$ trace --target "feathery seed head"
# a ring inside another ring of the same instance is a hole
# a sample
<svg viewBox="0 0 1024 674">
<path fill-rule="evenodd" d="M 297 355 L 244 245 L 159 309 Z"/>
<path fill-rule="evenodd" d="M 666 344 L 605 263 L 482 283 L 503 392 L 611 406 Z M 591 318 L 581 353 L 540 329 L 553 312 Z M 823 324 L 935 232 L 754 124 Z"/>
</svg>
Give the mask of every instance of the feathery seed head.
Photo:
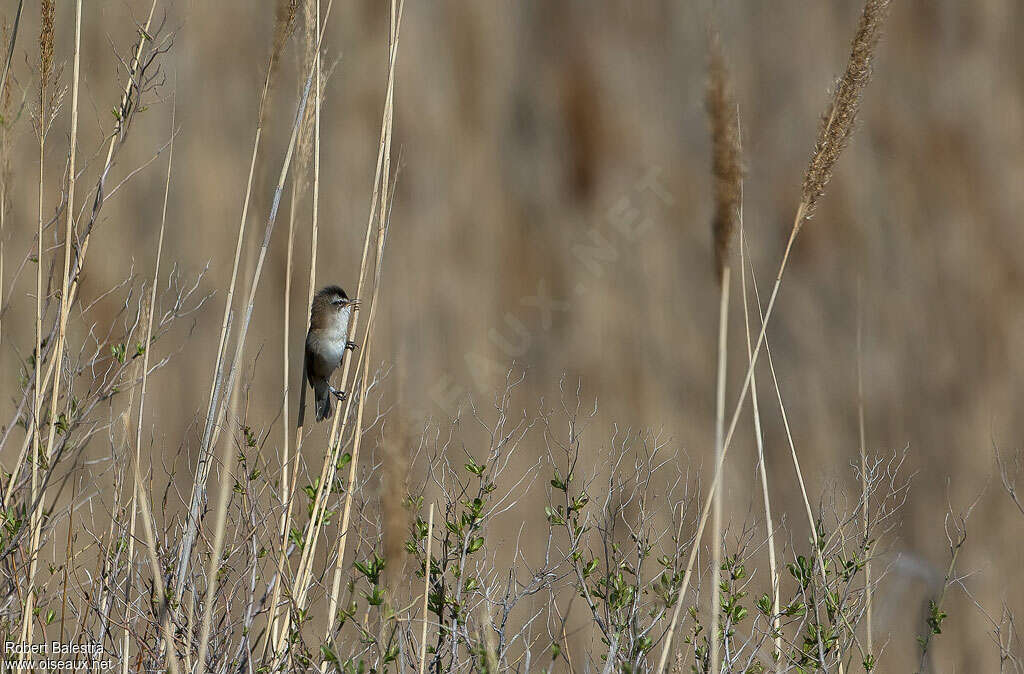
<svg viewBox="0 0 1024 674">
<path fill-rule="evenodd" d="M 709 79 L 706 103 L 711 126 L 712 170 L 714 185 L 715 210 L 712 225 L 716 279 L 720 284 L 729 253 L 730 241 L 738 220 L 742 194 L 742 168 L 739 120 L 728 71 L 722 52 L 718 34 L 713 34 L 710 41 Z"/>
<path fill-rule="evenodd" d="M 804 176 L 802 197 L 803 219 L 810 218 L 831 177 L 836 162 L 853 131 L 864 89 L 870 78 L 872 61 L 884 21 L 887 16 L 890 0 L 866 0 L 858 28 L 852 43 L 851 51 L 845 72 L 836 84 L 831 103 L 823 116 L 813 155 Z"/>
<path fill-rule="evenodd" d="M 40 94 L 43 98 L 48 82 L 48 78 L 52 71 L 54 50 L 54 21 L 55 5 L 54 0 L 42 0 L 40 8 L 41 13 L 40 24 Z"/>
</svg>

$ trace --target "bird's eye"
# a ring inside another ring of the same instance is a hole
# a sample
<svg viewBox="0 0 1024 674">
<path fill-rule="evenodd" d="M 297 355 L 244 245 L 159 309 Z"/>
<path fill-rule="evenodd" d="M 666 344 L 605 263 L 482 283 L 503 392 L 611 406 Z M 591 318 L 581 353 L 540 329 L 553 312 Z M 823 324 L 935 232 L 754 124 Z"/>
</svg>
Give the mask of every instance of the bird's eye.
<svg viewBox="0 0 1024 674">
<path fill-rule="evenodd" d="M 335 305 L 340 305 L 344 302 L 343 301 L 341 298 L 337 298 L 333 300 L 332 299 L 332 304 Z"/>
</svg>

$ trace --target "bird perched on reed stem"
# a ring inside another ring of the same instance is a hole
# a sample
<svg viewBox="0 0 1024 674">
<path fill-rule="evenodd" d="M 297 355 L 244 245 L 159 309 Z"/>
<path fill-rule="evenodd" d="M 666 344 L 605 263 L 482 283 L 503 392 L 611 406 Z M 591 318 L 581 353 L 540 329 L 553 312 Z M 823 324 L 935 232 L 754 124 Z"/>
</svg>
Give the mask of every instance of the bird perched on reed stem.
<svg viewBox="0 0 1024 674">
<path fill-rule="evenodd" d="M 305 343 L 304 372 L 309 385 L 314 391 L 314 404 L 317 422 L 332 416 L 331 395 L 344 402 L 346 393 L 330 385 L 330 376 L 341 363 L 346 349 L 353 350 L 357 348 L 356 344 L 347 338 L 352 313 L 359 305 L 358 299 L 349 299 L 345 292 L 340 286 L 332 285 L 323 288 L 317 292 L 312 301 L 310 324 Z M 299 404 L 304 407 L 304 400 Z"/>
</svg>

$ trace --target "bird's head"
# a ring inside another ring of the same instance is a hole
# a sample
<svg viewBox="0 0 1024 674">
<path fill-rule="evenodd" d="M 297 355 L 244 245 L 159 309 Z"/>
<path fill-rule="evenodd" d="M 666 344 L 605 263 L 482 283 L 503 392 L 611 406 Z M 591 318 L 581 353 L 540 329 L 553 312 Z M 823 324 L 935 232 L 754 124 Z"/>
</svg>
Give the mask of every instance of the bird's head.
<svg viewBox="0 0 1024 674">
<path fill-rule="evenodd" d="M 311 313 L 311 327 L 315 328 L 324 327 L 330 322 L 332 318 L 347 308 L 357 308 L 360 303 L 358 299 L 348 297 L 344 290 L 340 286 L 332 285 L 320 289 L 314 296 Z"/>
</svg>

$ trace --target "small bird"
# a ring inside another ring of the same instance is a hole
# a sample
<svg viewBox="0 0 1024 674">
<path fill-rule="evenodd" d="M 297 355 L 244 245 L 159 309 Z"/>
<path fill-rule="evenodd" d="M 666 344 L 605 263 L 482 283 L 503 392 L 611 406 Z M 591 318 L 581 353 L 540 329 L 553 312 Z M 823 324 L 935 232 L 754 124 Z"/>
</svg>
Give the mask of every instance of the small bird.
<svg viewBox="0 0 1024 674">
<path fill-rule="evenodd" d="M 359 305 L 359 299 L 349 299 L 341 286 L 331 285 L 323 288 L 317 292 L 312 301 L 309 330 L 306 337 L 304 367 L 306 378 L 315 395 L 314 403 L 317 421 L 330 418 L 332 414 L 331 395 L 344 402 L 347 394 L 330 385 L 330 378 L 335 369 L 341 364 L 345 350 L 355 350 L 358 346 L 347 338 L 352 313 Z M 299 403 L 304 406 L 304 400 Z"/>
</svg>

